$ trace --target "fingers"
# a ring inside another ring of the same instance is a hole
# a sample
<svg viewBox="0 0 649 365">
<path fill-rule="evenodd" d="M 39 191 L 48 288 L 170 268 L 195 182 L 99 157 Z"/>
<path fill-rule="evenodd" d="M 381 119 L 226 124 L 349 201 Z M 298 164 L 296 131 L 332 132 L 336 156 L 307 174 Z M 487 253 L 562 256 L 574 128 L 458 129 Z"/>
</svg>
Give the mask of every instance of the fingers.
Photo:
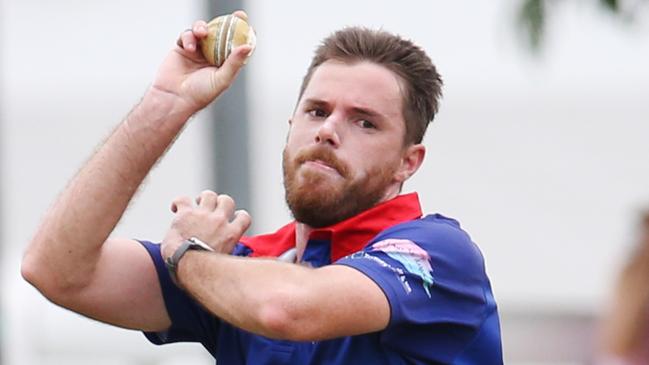
<svg viewBox="0 0 649 365">
<path fill-rule="evenodd" d="M 208 28 L 207 24 L 208 23 L 203 20 L 198 20 L 193 23 L 192 27 L 192 31 L 197 38 L 200 39 L 205 38 L 208 34 Z"/>
<path fill-rule="evenodd" d="M 193 23 L 192 27 L 183 31 L 180 35 L 177 41 L 177 45 L 181 48 L 185 50 L 191 52 L 195 52 L 197 49 L 199 40 L 207 37 L 208 33 L 208 28 L 206 22 L 202 20 L 198 20 Z"/>
<path fill-rule="evenodd" d="M 215 210 L 217 206 L 217 199 L 220 197 L 214 192 L 209 190 L 205 190 L 196 198 L 196 202 L 199 207 L 203 207 L 209 210 Z"/>
<path fill-rule="evenodd" d="M 181 48 L 187 51 L 192 52 L 196 50 L 197 40 L 194 35 L 191 29 L 187 29 L 181 33 L 177 41 L 177 45 Z"/>
<path fill-rule="evenodd" d="M 248 15 L 244 12 L 246 11 L 240 10 L 238 10 L 233 12 L 233 15 L 237 16 L 237 17 L 246 21 L 248 21 Z"/>
<path fill-rule="evenodd" d="M 173 200 L 171 209 L 175 214 L 171 227 L 167 235 L 170 239 L 165 238 L 166 242 L 180 242 L 182 238 L 197 237 L 211 246 L 218 253 L 231 253 L 234 246 L 251 225 L 251 216 L 244 210 L 235 211 L 235 202 L 231 197 L 224 194 L 220 195 L 205 189 L 195 200 L 183 195 Z M 170 255 L 174 250 L 165 248 L 165 255 Z M 178 247 L 174 245 L 168 247 Z"/>
<path fill-rule="evenodd" d="M 225 194 L 218 195 L 214 192 L 209 190 L 204 190 L 196 199 L 196 204 L 200 207 L 204 208 L 211 211 L 219 210 L 225 217 L 231 218 L 233 214 L 236 205 L 233 199 L 229 196 Z"/>
<path fill-rule="evenodd" d="M 177 40 L 177 44 L 179 47 L 191 52 L 196 50 L 198 42 L 199 41 L 207 36 L 209 32 L 207 22 L 203 20 L 196 20 L 192 25 L 192 27 L 187 29 L 182 32 Z M 232 14 L 248 22 L 248 15 L 242 10 L 237 10 Z"/>
<path fill-rule="evenodd" d="M 248 212 L 244 210 L 239 210 L 234 213 L 234 218 L 231 223 L 231 226 L 235 228 L 239 233 L 241 235 L 250 227 L 251 223 L 251 218 Z"/>
<path fill-rule="evenodd" d="M 176 198 L 172 201 L 171 208 L 170 208 L 173 213 L 176 213 L 185 208 L 191 208 L 192 206 L 192 201 L 190 197 L 186 196 L 181 196 Z"/>
<path fill-rule="evenodd" d="M 235 207 L 235 203 L 233 199 L 229 196 L 224 194 L 222 194 L 218 196 L 217 203 L 217 209 L 221 210 L 223 212 L 224 216 L 228 218 L 229 220 L 233 215 L 233 214 Z"/>
</svg>

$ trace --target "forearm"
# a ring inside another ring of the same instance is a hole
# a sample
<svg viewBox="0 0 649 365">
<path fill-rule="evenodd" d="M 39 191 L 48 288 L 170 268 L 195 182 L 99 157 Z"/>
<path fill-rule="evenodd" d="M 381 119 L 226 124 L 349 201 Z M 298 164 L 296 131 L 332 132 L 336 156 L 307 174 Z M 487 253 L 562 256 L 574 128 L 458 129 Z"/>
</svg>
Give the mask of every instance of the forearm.
<svg viewBox="0 0 649 365">
<path fill-rule="evenodd" d="M 23 272 L 30 281 L 47 281 L 42 285 L 53 285 L 63 287 L 83 286 L 90 277 L 100 253 L 102 245 L 118 222 L 132 197 L 151 168 L 172 142 L 191 114 L 178 101 L 177 97 L 152 88 L 70 182 L 49 210 L 30 244 L 23 263 Z"/>
<path fill-rule="evenodd" d="M 385 294 L 373 280 L 356 269 L 342 265 L 329 265 L 316 269 L 269 259 L 243 258 L 197 251 L 188 251 L 182 259 L 177 272 L 180 285 L 210 312 L 235 326 L 251 332 L 272 338 L 297 341 L 315 341 L 379 331 L 387 327 L 390 317 L 390 308 Z"/>
<path fill-rule="evenodd" d="M 178 269 L 178 276 L 181 286 L 208 310 L 215 315 L 239 328 L 269 337 L 288 339 L 298 333 L 291 333 L 291 325 L 303 323 L 302 318 L 307 316 L 309 305 L 304 290 L 313 276 L 314 269 L 298 265 L 281 262 L 271 259 L 251 259 L 194 251 L 190 251 L 183 258 Z"/>
</svg>

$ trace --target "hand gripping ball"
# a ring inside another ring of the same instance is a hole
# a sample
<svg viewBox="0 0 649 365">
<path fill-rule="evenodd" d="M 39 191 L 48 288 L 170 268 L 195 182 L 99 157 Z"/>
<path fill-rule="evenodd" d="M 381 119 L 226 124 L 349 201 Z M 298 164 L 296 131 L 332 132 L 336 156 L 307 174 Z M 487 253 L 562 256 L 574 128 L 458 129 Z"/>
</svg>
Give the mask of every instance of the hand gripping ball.
<svg viewBox="0 0 649 365">
<path fill-rule="evenodd" d="M 256 36 L 252 27 L 244 20 L 234 15 L 230 14 L 217 17 L 212 20 L 208 23 L 208 36 L 201 41 L 201 49 L 204 56 L 210 64 L 220 67 L 230 54 L 232 50 L 241 45 L 247 44 L 253 47 L 253 51 L 256 44 Z M 248 57 L 254 52 L 251 51 Z"/>
</svg>

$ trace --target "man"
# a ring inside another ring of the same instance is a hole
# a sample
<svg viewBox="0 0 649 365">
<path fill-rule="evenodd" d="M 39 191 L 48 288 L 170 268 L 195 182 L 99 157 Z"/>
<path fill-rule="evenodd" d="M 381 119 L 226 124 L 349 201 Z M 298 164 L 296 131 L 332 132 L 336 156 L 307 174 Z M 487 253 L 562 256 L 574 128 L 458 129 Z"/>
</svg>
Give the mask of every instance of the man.
<svg viewBox="0 0 649 365">
<path fill-rule="evenodd" d="M 182 33 L 177 46 L 165 59 L 150 90 L 72 181 L 49 211 L 24 257 L 22 275 L 54 303 L 107 323 L 142 330 L 152 342 L 200 341 L 221 364 L 502 364 L 498 315 L 480 252 L 456 221 L 436 214 L 423 217 L 416 194 L 399 195 L 403 183 L 418 170 L 426 152 L 421 140 L 436 111 L 442 81 L 426 54 L 410 42 L 384 32 L 350 28 L 334 33 L 321 44 L 305 77 L 290 125 L 283 163 L 287 202 L 296 220 L 270 235 L 242 237 L 251 222 L 247 212 L 236 210 L 232 198 L 205 190 L 197 198 L 179 197 L 171 204 L 175 217 L 161 245 L 109 237 L 143 178 L 180 132 L 190 116 L 210 103 L 233 82 L 251 49 L 248 45 L 236 48 L 221 68 L 209 67 L 197 49 L 197 42 L 208 35 L 205 22 L 196 22 L 191 30 Z M 293 248 L 295 258 L 274 259 Z"/>
</svg>

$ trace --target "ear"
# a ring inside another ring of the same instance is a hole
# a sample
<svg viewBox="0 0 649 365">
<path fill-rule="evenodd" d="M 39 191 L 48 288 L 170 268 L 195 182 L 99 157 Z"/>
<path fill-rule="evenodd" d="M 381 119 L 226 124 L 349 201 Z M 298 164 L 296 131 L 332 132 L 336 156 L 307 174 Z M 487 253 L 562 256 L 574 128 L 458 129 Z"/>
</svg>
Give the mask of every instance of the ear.
<svg viewBox="0 0 649 365">
<path fill-rule="evenodd" d="M 399 183 L 403 183 L 415 173 L 419 168 L 423 162 L 425 155 L 426 150 L 424 144 L 414 144 L 407 147 L 404 151 L 401 159 L 401 163 L 399 168 L 395 174 L 395 178 Z"/>
<path fill-rule="evenodd" d="M 286 140 L 285 143 L 289 143 L 288 142 L 292 128 L 292 119 L 289 118 L 288 121 L 289 128 L 288 128 L 286 136 Z"/>
</svg>

